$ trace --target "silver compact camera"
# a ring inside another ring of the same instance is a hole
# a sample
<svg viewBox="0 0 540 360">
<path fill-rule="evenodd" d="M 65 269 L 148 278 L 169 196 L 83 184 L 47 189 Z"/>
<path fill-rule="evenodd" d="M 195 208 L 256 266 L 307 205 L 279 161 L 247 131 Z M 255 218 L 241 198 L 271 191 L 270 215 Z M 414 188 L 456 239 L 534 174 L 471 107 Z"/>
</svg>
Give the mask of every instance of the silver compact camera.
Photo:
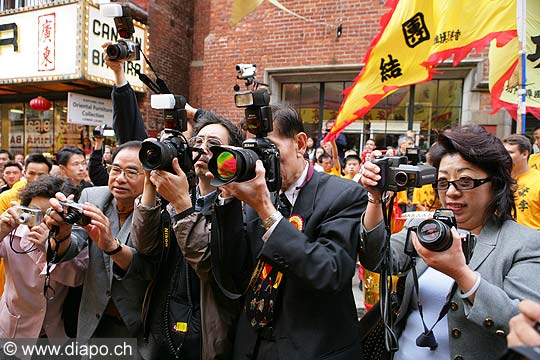
<svg viewBox="0 0 540 360">
<path fill-rule="evenodd" d="M 42 221 L 43 217 L 43 212 L 39 209 L 31 208 L 19 205 L 14 207 L 17 213 L 17 223 L 22 224 L 32 227 L 39 225 Z"/>
</svg>

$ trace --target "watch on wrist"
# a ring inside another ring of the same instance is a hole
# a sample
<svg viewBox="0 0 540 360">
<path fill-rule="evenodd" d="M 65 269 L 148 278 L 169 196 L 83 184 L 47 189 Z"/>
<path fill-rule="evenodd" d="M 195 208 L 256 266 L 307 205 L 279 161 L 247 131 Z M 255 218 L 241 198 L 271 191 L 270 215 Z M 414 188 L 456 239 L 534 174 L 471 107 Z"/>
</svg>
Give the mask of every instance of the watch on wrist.
<svg viewBox="0 0 540 360">
<path fill-rule="evenodd" d="M 381 198 L 378 199 L 374 198 L 372 194 L 370 193 L 368 193 L 368 202 L 372 203 L 373 204 L 379 204 L 383 203 L 383 199 Z"/>
<path fill-rule="evenodd" d="M 265 230 L 267 230 L 273 225 L 279 221 L 283 218 L 283 216 L 277 209 L 276 211 L 262 221 L 262 225 Z"/>
<path fill-rule="evenodd" d="M 116 244 L 117 242 L 117 247 L 114 249 L 110 251 L 105 251 L 104 249 L 104 253 L 110 256 L 111 256 L 121 251 L 123 246 L 122 247 L 122 243 L 119 240 L 115 238 Z"/>
</svg>

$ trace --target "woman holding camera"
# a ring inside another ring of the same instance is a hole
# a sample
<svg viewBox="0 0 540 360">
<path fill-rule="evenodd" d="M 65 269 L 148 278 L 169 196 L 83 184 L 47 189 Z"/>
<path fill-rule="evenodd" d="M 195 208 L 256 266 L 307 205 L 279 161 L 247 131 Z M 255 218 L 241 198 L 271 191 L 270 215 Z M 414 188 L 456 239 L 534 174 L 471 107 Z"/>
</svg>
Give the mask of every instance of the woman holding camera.
<svg viewBox="0 0 540 360">
<path fill-rule="evenodd" d="M 514 181 L 511 176 L 512 161 L 500 140 L 478 126 L 449 129 L 439 136 L 438 143 L 431 151 L 433 162 L 438 171 L 436 187 L 443 207 L 452 210 L 459 229 L 466 230 L 476 236 L 476 244 L 469 263 L 466 259 L 462 247 L 462 240 L 454 226 L 451 230 L 451 247 L 443 251 L 431 251 L 422 245 L 414 232 L 410 232 L 410 241 L 417 253 L 415 269 L 418 275 L 419 291 L 424 316 L 421 320 L 411 267 L 414 262 L 412 257 L 404 253 L 408 228 L 419 225 L 420 219 L 408 220 L 403 231 L 391 236 L 392 272 L 407 272 L 405 286 L 396 320 L 396 330 L 399 337 L 399 349 L 394 359 L 496 359 L 505 353 L 509 319 L 519 313 L 518 304 L 521 299 L 540 300 L 540 232 L 518 224 L 512 219 L 515 212 L 514 195 Z M 362 220 L 361 262 L 370 270 L 379 272 L 385 236 L 381 203 L 383 194 L 373 189 L 381 178 L 379 166 L 368 162 L 364 166 L 362 182 L 370 194 L 370 200 Z M 421 337 L 420 342 L 432 347 L 419 347 L 416 340 L 421 333 L 428 334 Z M 438 347 L 428 330 L 432 328 Z M 446 311 L 441 310 L 446 305 Z"/>
<path fill-rule="evenodd" d="M 20 191 L 21 206 L 13 206 L 0 215 L 0 257 L 5 260 L 6 282 L 4 292 L 0 300 L 0 338 L 37 338 L 41 337 L 58 338 L 66 338 L 65 323 L 77 320 L 64 318 L 62 311 L 69 287 L 74 287 L 82 284 L 87 261 L 86 250 L 70 261 L 50 266 L 50 286 L 44 287 L 46 283 L 47 263 L 46 246 L 49 230 L 43 221 L 43 215 L 49 207 L 49 199 L 58 192 L 65 191 L 69 193 L 76 189 L 68 181 L 48 175 L 43 175 L 36 180 L 30 182 Z"/>
</svg>

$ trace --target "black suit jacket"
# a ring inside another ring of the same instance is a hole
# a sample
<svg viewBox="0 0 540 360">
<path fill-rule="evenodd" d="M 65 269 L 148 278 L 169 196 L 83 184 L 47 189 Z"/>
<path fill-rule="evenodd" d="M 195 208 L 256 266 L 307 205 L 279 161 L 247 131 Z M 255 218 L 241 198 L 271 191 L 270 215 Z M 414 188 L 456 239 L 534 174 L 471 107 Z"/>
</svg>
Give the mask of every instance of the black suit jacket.
<svg viewBox="0 0 540 360">
<path fill-rule="evenodd" d="M 282 272 L 285 280 L 280 287 L 279 303 L 276 307 L 273 328 L 279 358 L 288 360 L 303 359 L 360 359 L 361 355 L 358 336 L 356 308 L 352 291 L 352 278 L 355 272 L 356 254 L 361 216 L 367 204 L 367 192 L 355 182 L 315 171 L 313 177 L 300 191 L 292 212 L 304 219 L 306 225 L 302 233 L 286 220 L 282 218 L 266 243 L 261 239 L 265 231 L 261 225 L 261 220 L 253 209 L 247 206 L 244 210 L 243 225 L 240 202 L 236 201 L 215 208 L 220 227 L 220 244 L 213 249 L 219 249 L 220 263 L 220 275 L 225 283 L 232 283 L 231 279 L 235 279 L 236 291 L 244 290 L 259 256 Z M 252 359 L 257 336 L 242 311 L 238 324 L 235 343 L 235 359 Z"/>
</svg>

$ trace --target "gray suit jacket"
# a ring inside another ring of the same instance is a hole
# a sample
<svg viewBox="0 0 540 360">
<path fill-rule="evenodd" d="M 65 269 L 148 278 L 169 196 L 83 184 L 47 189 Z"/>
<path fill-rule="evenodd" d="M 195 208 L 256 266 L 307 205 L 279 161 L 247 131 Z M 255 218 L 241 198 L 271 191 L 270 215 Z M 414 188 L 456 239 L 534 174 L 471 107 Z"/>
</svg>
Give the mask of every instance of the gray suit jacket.
<svg viewBox="0 0 540 360">
<path fill-rule="evenodd" d="M 473 304 L 454 295 L 451 301 L 451 308 L 448 314 L 448 334 L 450 341 L 450 358 L 460 355 L 465 359 L 496 359 L 503 355 L 506 349 L 506 336 L 509 330 L 508 321 L 519 312 L 518 304 L 521 299 L 540 301 L 540 232 L 508 220 L 500 227 L 493 221 L 489 221 L 484 227 L 479 235 L 469 267 L 481 274 L 482 279 Z M 384 228 L 381 224 L 369 232 L 362 227 L 361 241 L 362 245 L 361 262 L 368 270 L 377 271 L 381 258 L 384 235 Z M 403 251 L 407 228 L 418 224 L 421 220 L 413 219 L 407 222 L 403 231 L 392 235 L 391 240 L 395 272 L 409 268 L 410 259 Z M 409 307 L 416 306 L 416 298 L 412 286 L 412 272 L 408 273 L 402 306 L 397 321 L 405 325 Z M 419 258 L 417 268 L 421 274 L 426 266 Z"/>
<path fill-rule="evenodd" d="M 84 282 L 82 298 L 80 306 L 77 335 L 78 339 L 86 341 L 93 335 L 111 297 L 132 337 L 137 337 L 142 334 L 141 321 L 141 309 L 146 289 L 156 269 L 155 262 L 150 258 L 138 254 L 134 248 L 130 238 L 132 215 L 130 215 L 121 229 L 114 199 L 107 186 L 86 189 L 82 192 L 79 203 L 90 202 L 100 208 L 109 219 L 113 235 L 120 241 L 130 247 L 133 255 L 130 269 L 125 273 L 113 263 L 112 259 L 101 250 L 89 238 L 85 230 L 77 226 L 73 227 L 71 245 L 61 261 L 68 260 L 85 247 L 89 246 L 89 262 Z"/>
</svg>

